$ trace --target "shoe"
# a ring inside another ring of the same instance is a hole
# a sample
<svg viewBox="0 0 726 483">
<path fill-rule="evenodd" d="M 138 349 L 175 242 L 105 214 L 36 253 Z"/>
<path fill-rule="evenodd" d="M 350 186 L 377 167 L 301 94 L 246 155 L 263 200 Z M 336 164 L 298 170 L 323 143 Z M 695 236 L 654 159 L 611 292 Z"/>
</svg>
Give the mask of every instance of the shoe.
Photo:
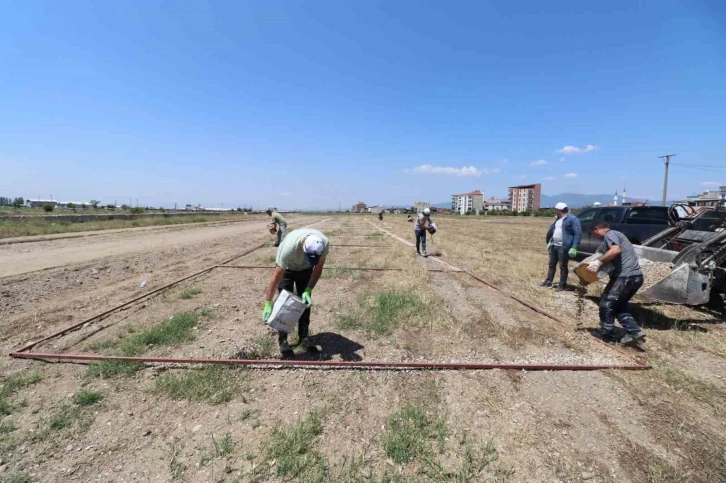
<svg viewBox="0 0 726 483">
<path fill-rule="evenodd" d="M 287 341 L 280 341 L 280 351 L 282 358 L 283 359 L 287 359 L 291 358 L 295 356 L 294 352 Z"/>
<path fill-rule="evenodd" d="M 628 346 L 635 346 L 641 343 L 645 343 L 645 335 L 642 331 L 634 334 L 629 333 L 624 336 L 620 341 L 621 344 Z"/>
<path fill-rule="evenodd" d="M 426 251 L 423 251 L 422 256 L 424 257 L 428 257 L 428 255 Z"/>
<path fill-rule="evenodd" d="M 539 287 L 552 287 L 552 282 L 546 280 L 539 284 Z"/>
<path fill-rule="evenodd" d="M 299 346 L 303 347 L 306 352 L 310 354 L 318 354 L 321 352 L 317 347 L 317 346 L 312 343 L 308 337 L 305 337 L 300 339 Z"/>
<path fill-rule="evenodd" d="M 556 288 L 555 286 L 555 291 L 558 292 L 566 291 L 568 287 L 559 285 Z"/>
<path fill-rule="evenodd" d="M 609 344 L 610 345 L 614 345 L 618 342 L 617 340 L 613 335 L 612 331 L 607 333 L 603 333 L 603 332 L 598 330 L 594 330 L 592 333 L 593 336 Z"/>
<path fill-rule="evenodd" d="M 273 247 L 274 246 L 275 247 L 279 247 L 279 243 L 274 243 Z"/>
</svg>

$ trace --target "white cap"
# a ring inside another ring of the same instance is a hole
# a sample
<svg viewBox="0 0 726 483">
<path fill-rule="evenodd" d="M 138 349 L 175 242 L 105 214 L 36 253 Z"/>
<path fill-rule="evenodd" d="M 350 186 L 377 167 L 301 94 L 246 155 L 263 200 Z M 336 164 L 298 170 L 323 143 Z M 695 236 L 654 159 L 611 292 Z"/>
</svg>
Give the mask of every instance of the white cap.
<svg viewBox="0 0 726 483">
<path fill-rule="evenodd" d="M 558 210 L 564 210 L 568 208 L 565 202 L 560 202 L 555 205 L 555 209 Z"/>
<path fill-rule="evenodd" d="M 310 255 L 321 255 L 324 249 L 324 245 L 323 240 L 316 236 L 312 235 L 306 238 L 303 245 L 304 253 Z"/>
<path fill-rule="evenodd" d="M 425 208 L 423 211 L 423 214 L 426 215 L 430 215 L 431 211 L 429 208 Z"/>
</svg>

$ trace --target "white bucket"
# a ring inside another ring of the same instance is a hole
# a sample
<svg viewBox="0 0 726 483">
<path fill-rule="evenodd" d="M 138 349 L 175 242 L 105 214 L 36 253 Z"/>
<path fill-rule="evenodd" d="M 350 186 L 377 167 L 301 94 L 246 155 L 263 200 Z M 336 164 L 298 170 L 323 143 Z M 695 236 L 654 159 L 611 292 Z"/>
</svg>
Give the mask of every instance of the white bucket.
<svg viewBox="0 0 726 483">
<path fill-rule="evenodd" d="M 301 316 L 307 307 L 301 298 L 283 289 L 274 303 L 272 312 L 268 321 L 268 325 L 275 330 L 286 333 L 291 333 L 297 324 Z"/>
</svg>

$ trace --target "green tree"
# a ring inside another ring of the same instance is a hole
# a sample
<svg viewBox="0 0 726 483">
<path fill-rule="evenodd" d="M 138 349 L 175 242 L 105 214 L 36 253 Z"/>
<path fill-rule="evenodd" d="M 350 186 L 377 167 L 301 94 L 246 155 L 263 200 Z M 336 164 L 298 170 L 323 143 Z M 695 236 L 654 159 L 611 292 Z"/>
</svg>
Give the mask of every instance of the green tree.
<svg viewBox="0 0 726 483">
<path fill-rule="evenodd" d="M 55 207 L 51 204 L 46 204 L 43 206 L 43 210 L 48 213 L 53 212 Z"/>
<path fill-rule="evenodd" d="M 24 205 L 25 201 L 22 197 L 16 197 L 13 201 L 13 207 L 17 208 L 21 208 Z"/>
<path fill-rule="evenodd" d="M 67 204 L 67 208 L 74 210 L 76 207 L 76 205 L 74 203 L 70 202 L 68 203 Z"/>
<path fill-rule="evenodd" d="M 94 209 L 97 209 L 99 204 L 102 202 L 98 200 L 92 200 L 88 203 L 90 203 Z"/>
</svg>

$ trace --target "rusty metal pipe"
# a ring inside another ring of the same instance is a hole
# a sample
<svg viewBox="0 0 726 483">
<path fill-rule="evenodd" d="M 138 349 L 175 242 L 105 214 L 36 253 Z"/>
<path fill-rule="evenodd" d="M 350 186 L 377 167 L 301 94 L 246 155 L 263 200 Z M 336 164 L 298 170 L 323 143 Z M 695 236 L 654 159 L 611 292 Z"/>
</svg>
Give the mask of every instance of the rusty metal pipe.
<svg viewBox="0 0 726 483">
<path fill-rule="evenodd" d="M 644 370 L 650 367 L 642 365 L 590 365 L 576 364 L 572 365 L 552 364 L 483 363 L 408 362 L 327 361 L 297 360 L 216 359 L 141 357 L 104 356 L 85 354 L 65 354 L 14 352 L 9 355 L 14 358 L 46 360 L 83 361 L 87 362 L 102 361 L 112 361 L 146 363 L 188 364 L 211 365 L 231 365 L 273 367 L 316 368 L 342 369 L 415 370 L 491 370 L 495 369 L 510 370 L 541 371 L 587 371 L 610 370 Z"/>
<path fill-rule="evenodd" d="M 403 271 L 406 269 L 398 268 L 372 268 L 350 267 L 324 267 L 323 270 L 339 270 L 362 271 Z M 219 265 L 212 268 L 246 269 L 274 269 L 276 265 Z M 446 270 L 440 269 L 427 269 L 428 272 L 446 272 Z"/>
<path fill-rule="evenodd" d="M 65 328 L 41 339 L 28 344 L 18 351 L 23 352 L 28 351 L 39 344 L 77 330 L 86 324 L 106 316 L 123 308 L 140 301 L 151 297 L 173 286 L 190 279 L 211 271 L 217 267 L 226 265 L 216 265 L 204 269 L 165 285 L 114 307 L 71 326 Z M 253 252 L 266 245 L 262 244 L 230 259 L 221 263 L 227 263 L 241 257 Z"/>
</svg>

